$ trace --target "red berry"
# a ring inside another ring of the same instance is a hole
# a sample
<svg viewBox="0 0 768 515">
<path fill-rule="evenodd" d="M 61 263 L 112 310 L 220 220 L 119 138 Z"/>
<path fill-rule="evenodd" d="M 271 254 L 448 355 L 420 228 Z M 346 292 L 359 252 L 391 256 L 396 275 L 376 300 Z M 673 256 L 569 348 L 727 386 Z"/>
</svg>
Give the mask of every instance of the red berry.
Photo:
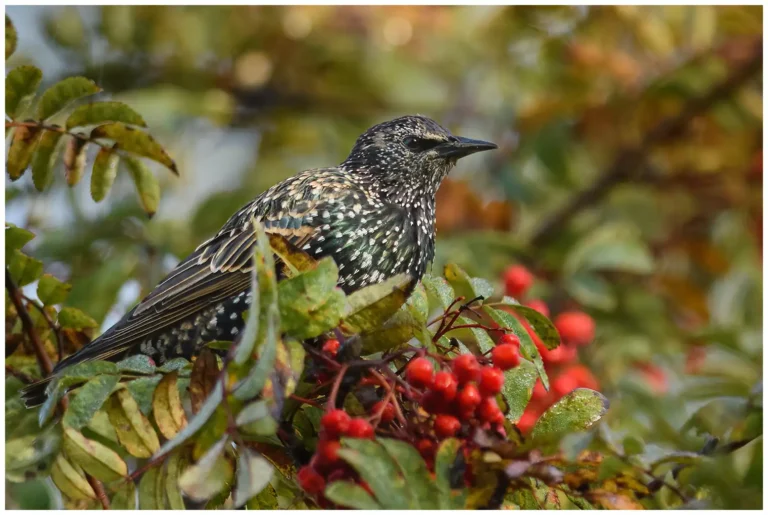
<svg viewBox="0 0 768 515">
<path fill-rule="evenodd" d="M 391 403 L 387 403 L 384 407 L 384 401 L 379 401 L 374 404 L 371 410 L 373 414 L 379 413 L 381 410 L 381 415 L 380 419 L 382 423 L 389 423 L 394 419 L 395 415 L 395 408 Z"/>
<path fill-rule="evenodd" d="M 348 429 L 345 434 L 350 437 L 369 439 L 374 437 L 374 430 L 371 424 L 367 420 L 360 418 L 354 418 L 350 421 Z"/>
<path fill-rule="evenodd" d="M 325 487 L 325 479 L 315 470 L 309 466 L 304 466 L 297 472 L 297 480 L 302 489 L 311 495 L 315 495 L 321 493 Z"/>
<path fill-rule="evenodd" d="M 516 334 L 512 333 L 505 333 L 498 339 L 497 345 L 501 346 L 506 344 L 513 345 L 518 349 L 520 345 L 520 338 Z"/>
<path fill-rule="evenodd" d="M 503 344 L 494 347 L 491 353 L 492 361 L 495 366 L 502 370 L 508 370 L 519 365 L 520 361 L 520 355 L 517 347 L 511 344 Z"/>
<path fill-rule="evenodd" d="M 315 453 L 320 463 L 325 464 L 335 464 L 338 460 L 338 451 L 341 447 L 341 444 L 335 440 L 326 441 L 322 440 L 317 443 L 317 448 Z"/>
<path fill-rule="evenodd" d="M 421 400 L 421 407 L 428 413 L 434 414 L 443 413 L 449 411 L 448 403 L 440 393 L 433 390 L 430 390 L 424 394 Z"/>
<path fill-rule="evenodd" d="M 470 382 L 479 380 L 480 367 L 481 368 L 476 358 L 473 354 L 463 354 L 453 359 L 453 371 L 460 384 L 464 384 Z"/>
<path fill-rule="evenodd" d="M 667 376 L 663 369 L 650 363 L 642 363 L 637 365 L 636 365 L 639 370 L 654 393 L 659 394 L 663 394 L 667 392 L 668 388 Z"/>
<path fill-rule="evenodd" d="M 478 418 L 482 421 L 490 423 L 503 423 L 504 419 L 504 416 L 494 397 L 486 397 L 481 402 L 477 409 Z"/>
<path fill-rule="evenodd" d="M 416 447 L 419 452 L 425 459 L 434 457 L 436 450 L 436 443 L 432 440 L 426 438 L 422 438 L 422 439 L 418 441 Z"/>
<path fill-rule="evenodd" d="M 409 383 L 414 386 L 419 387 L 427 386 L 431 384 L 433 379 L 433 365 L 427 358 L 419 357 L 411 360 L 406 368 L 406 378 Z"/>
<path fill-rule="evenodd" d="M 462 415 L 471 415 L 480 403 L 482 398 L 477 386 L 473 383 L 468 383 L 459 393 L 457 398 L 459 407 L 462 412 Z"/>
<path fill-rule="evenodd" d="M 579 387 L 579 384 L 575 377 L 567 373 L 564 373 L 553 380 L 551 388 L 557 398 L 560 398 L 570 393 Z"/>
<path fill-rule="evenodd" d="M 533 283 L 534 279 L 533 275 L 529 272 L 527 268 L 521 265 L 515 265 L 508 267 L 504 273 L 504 280 L 506 293 L 514 297 L 520 297 L 528 290 Z"/>
<path fill-rule="evenodd" d="M 574 311 L 559 314 L 554 320 L 554 324 L 560 334 L 563 341 L 571 345 L 582 346 L 589 344 L 594 340 L 595 334 L 595 323 L 591 316 L 583 312 Z"/>
<path fill-rule="evenodd" d="M 569 375 L 574 378 L 580 387 L 588 388 L 594 390 L 599 390 L 599 383 L 589 369 L 582 365 L 574 365 L 562 372 Z"/>
<path fill-rule="evenodd" d="M 332 439 L 337 438 L 347 433 L 351 420 L 349 415 L 344 411 L 340 409 L 333 409 L 321 417 L 321 425 L 328 437 Z"/>
<path fill-rule="evenodd" d="M 554 349 L 548 350 L 544 344 L 539 339 L 536 343 L 542 358 L 545 364 L 552 365 L 564 364 L 572 362 L 577 358 L 577 352 L 576 348 L 565 344 L 561 344 Z"/>
<path fill-rule="evenodd" d="M 532 429 L 536 422 L 538 418 L 538 414 L 533 411 L 526 410 L 516 425 L 522 433 L 528 433 Z"/>
<path fill-rule="evenodd" d="M 340 347 L 340 342 L 334 338 L 329 340 L 325 341 L 321 349 L 332 356 L 336 356 L 337 353 Z"/>
<path fill-rule="evenodd" d="M 433 391 L 439 393 L 445 401 L 451 401 L 456 397 L 458 386 L 458 382 L 456 378 L 451 372 L 442 371 L 436 374 L 432 386 Z"/>
<path fill-rule="evenodd" d="M 478 385 L 480 393 L 483 397 L 493 396 L 501 392 L 501 390 L 504 384 L 504 372 L 498 368 L 492 367 L 484 367 L 481 371 L 480 380 Z"/>
<path fill-rule="evenodd" d="M 542 314 L 546 317 L 549 317 L 550 313 L 549 309 L 547 305 L 543 300 L 539 299 L 535 299 L 529 301 L 525 303 L 526 306 L 531 308 L 537 311 Z"/>
<path fill-rule="evenodd" d="M 531 401 L 543 401 L 549 394 L 546 389 L 545 389 L 541 380 L 537 380 L 532 392 Z"/>
<path fill-rule="evenodd" d="M 461 423 L 457 418 L 450 415 L 438 415 L 435 419 L 434 424 L 435 434 L 441 438 L 448 438 L 453 436 L 458 432 L 461 427 Z"/>
</svg>

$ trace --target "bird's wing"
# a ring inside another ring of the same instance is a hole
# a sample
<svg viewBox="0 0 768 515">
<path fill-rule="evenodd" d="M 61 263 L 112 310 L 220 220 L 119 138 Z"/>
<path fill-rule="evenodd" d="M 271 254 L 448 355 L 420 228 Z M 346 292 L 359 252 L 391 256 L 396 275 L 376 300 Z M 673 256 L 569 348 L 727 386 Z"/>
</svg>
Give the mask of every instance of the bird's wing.
<svg viewBox="0 0 768 515">
<path fill-rule="evenodd" d="M 243 291 L 249 288 L 253 248 L 256 238 L 253 222 L 255 216 L 267 232 L 280 234 L 299 248 L 307 243 L 315 233 L 315 226 L 307 221 L 322 202 L 309 183 L 302 188 L 301 184 L 290 189 L 285 185 L 282 190 L 270 190 L 236 213 L 218 234 L 200 246 L 182 262 L 145 298 L 118 322 L 98 338 L 76 353 L 57 365 L 57 370 L 76 362 L 94 359 L 108 359 L 125 351 L 146 337 L 178 323 L 205 308 Z"/>
</svg>

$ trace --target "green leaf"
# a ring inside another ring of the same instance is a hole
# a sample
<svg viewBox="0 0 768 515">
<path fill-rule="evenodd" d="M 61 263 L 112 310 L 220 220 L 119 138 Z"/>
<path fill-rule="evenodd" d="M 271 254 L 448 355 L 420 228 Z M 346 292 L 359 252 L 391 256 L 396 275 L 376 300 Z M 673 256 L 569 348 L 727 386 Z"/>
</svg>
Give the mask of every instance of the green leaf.
<svg viewBox="0 0 768 515">
<path fill-rule="evenodd" d="M 130 480 L 118 485 L 116 491 L 111 500 L 110 505 L 110 510 L 133 510 L 137 509 L 136 496 L 136 486 L 134 482 Z"/>
<path fill-rule="evenodd" d="M 35 128 L 20 126 L 14 129 L 12 142 L 8 151 L 6 163 L 6 168 L 9 178 L 13 181 L 18 180 L 24 173 L 29 166 L 38 144 L 42 136 L 42 130 Z"/>
<path fill-rule="evenodd" d="M 15 51 L 17 46 L 17 34 L 14 26 L 9 17 L 6 14 L 5 19 L 5 57 L 6 61 Z"/>
<path fill-rule="evenodd" d="M 565 261 L 564 270 L 566 276 L 571 275 L 580 270 L 613 270 L 632 273 L 645 274 L 652 272 L 654 268 L 653 258 L 644 242 L 633 228 L 622 225 L 615 224 L 606 226 L 591 232 L 579 242 L 571 251 Z"/>
<path fill-rule="evenodd" d="M 12 278 L 16 282 L 17 286 L 22 287 L 38 279 L 43 274 L 43 262 L 25 255 L 20 250 L 16 250 L 12 253 L 10 261 L 7 266 Z"/>
<path fill-rule="evenodd" d="M 516 367 L 504 373 L 505 381 L 502 390 L 502 394 L 508 406 L 508 410 L 506 417 L 510 422 L 515 423 L 519 421 L 523 414 L 530 400 L 534 387 L 539 376 L 537 371 L 534 365 L 527 361 L 523 361 Z"/>
<path fill-rule="evenodd" d="M 64 426 L 64 433 L 63 448 L 70 460 L 81 467 L 87 472 L 99 480 L 109 482 L 125 477 L 128 473 L 127 465 L 114 451 L 95 440 L 89 440 L 73 428 Z"/>
<path fill-rule="evenodd" d="M 338 280 L 338 268 L 331 257 L 320 260 L 315 268 L 279 282 L 278 287 L 278 302 L 282 324 L 281 330 L 288 334 L 301 340 L 317 336 L 337 326 L 343 314 L 345 297 L 342 291 L 335 286 Z"/>
<path fill-rule="evenodd" d="M 142 354 L 137 354 L 117 362 L 116 366 L 118 371 L 149 375 L 156 373 L 156 367 L 149 356 Z"/>
<path fill-rule="evenodd" d="M 435 460 L 435 480 L 439 495 L 440 509 L 462 509 L 465 507 L 466 495 L 466 491 L 457 492 L 451 488 L 451 482 L 450 478 L 452 470 L 458 454 L 461 448 L 461 443 L 458 439 L 450 438 L 443 441 L 438 448 Z"/>
<path fill-rule="evenodd" d="M 58 373 L 61 378 L 71 378 L 85 380 L 91 379 L 93 377 L 100 374 L 118 374 L 118 368 L 116 364 L 108 361 L 86 361 L 65 368 Z M 62 308 L 65 309 L 74 309 L 72 308 Z"/>
<path fill-rule="evenodd" d="M 71 103 L 80 98 L 98 93 L 102 90 L 91 80 L 84 77 L 68 77 L 48 88 L 41 97 L 37 110 L 38 116 L 41 120 L 45 120 L 56 114 L 65 108 Z"/>
<path fill-rule="evenodd" d="M 101 407 L 110 395 L 118 382 L 119 377 L 114 375 L 102 375 L 93 378 L 77 390 L 77 393 L 71 401 L 64 415 L 63 422 L 66 426 L 79 430 L 88 424 L 91 419 L 94 415 Z"/>
<path fill-rule="evenodd" d="M 482 279 L 473 279 L 462 269 L 453 263 L 449 263 L 444 269 L 445 278 L 459 296 L 463 296 L 465 303 L 477 297 L 481 297 L 487 299 L 493 295 L 493 287 L 486 281 Z"/>
<path fill-rule="evenodd" d="M 528 332 L 520 321 L 513 315 L 502 310 L 487 306 L 483 308 L 499 326 L 512 330 L 519 338 L 521 343 L 520 348 L 522 356 L 526 359 L 533 362 L 545 388 L 549 390 L 549 381 L 543 363 L 541 356 L 537 348 Z"/>
<path fill-rule="evenodd" d="M 544 315 L 535 309 L 515 303 L 508 303 L 507 306 L 525 318 L 542 341 L 550 351 L 560 345 L 561 341 L 559 333 L 552 322 Z"/>
<path fill-rule="evenodd" d="M 31 232 L 25 229 L 21 228 L 9 223 L 6 223 L 5 234 L 5 255 L 6 263 L 10 262 L 15 251 L 24 247 L 24 245 L 33 239 L 35 235 Z"/>
<path fill-rule="evenodd" d="M 347 481 L 335 481 L 326 487 L 325 493 L 325 497 L 337 505 L 343 506 L 354 509 L 367 510 L 381 510 L 382 506 L 363 488 L 355 483 Z"/>
<path fill-rule="evenodd" d="M 438 499 L 439 495 L 438 489 L 429 476 L 429 472 L 423 459 L 417 450 L 410 444 L 399 440 L 383 438 L 377 440 L 387 451 L 400 470 L 406 483 L 409 494 L 409 507 L 413 509 L 439 509 Z"/>
<path fill-rule="evenodd" d="M 237 486 L 233 494 L 233 499 L 234 507 L 238 508 L 242 506 L 250 499 L 262 491 L 269 483 L 274 471 L 273 466 L 264 458 L 247 447 L 240 450 L 240 454 L 238 458 L 237 473 Z"/>
<path fill-rule="evenodd" d="M 422 283 L 426 289 L 427 293 L 437 299 L 443 309 L 447 309 L 453 302 L 457 295 L 455 293 L 453 289 L 444 278 L 429 275 L 425 275 L 422 279 Z"/>
<path fill-rule="evenodd" d="M 374 494 L 379 504 L 385 509 L 405 509 L 409 508 L 407 501 L 408 497 L 407 486 L 397 467 L 383 447 L 374 441 L 361 439 L 344 439 L 341 443 L 345 446 L 338 451 L 338 455 L 355 469 L 363 480 L 367 482 Z"/>
<path fill-rule="evenodd" d="M 58 322 L 62 327 L 80 330 L 88 328 L 95 328 L 99 325 L 90 317 L 77 308 L 67 307 L 63 307 L 58 314 Z"/>
<path fill-rule="evenodd" d="M 584 431 L 590 428 L 603 417 L 609 406 L 608 400 L 599 392 L 583 388 L 578 388 L 565 396 L 552 406 L 538 419 L 531 433 L 531 445 L 538 449 L 549 448 L 549 444 L 556 443 L 566 434 Z"/>
<path fill-rule="evenodd" d="M 387 320 L 392 317 L 397 310 L 401 308 L 408 298 L 407 288 L 413 279 L 407 274 L 399 274 L 383 282 L 365 287 L 350 294 L 347 298 L 347 313 L 342 323 L 344 330 L 350 334 L 361 333 L 377 329 Z"/>
<path fill-rule="evenodd" d="M 144 510 L 160 510 L 165 509 L 164 494 L 162 487 L 162 471 L 160 467 L 152 467 L 143 474 L 140 480 L 138 493 L 139 509 Z"/>
<path fill-rule="evenodd" d="M 182 471 L 186 466 L 186 458 L 180 453 L 175 453 L 167 460 L 164 469 L 164 480 L 165 492 L 168 503 L 168 507 L 172 510 L 185 510 L 186 508 L 179 486 L 179 479 Z"/>
<path fill-rule="evenodd" d="M 126 165 L 136 187 L 142 207 L 147 214 L 151 217 L 155 214 L 159 205 L 160 197 L 160 189 L 159 184 L 153 173 L 140 160 L 127 157 L 123 157 L 123 161 Z"/>
<path fill-rule="evenodd" d="M 393 349 L 405 344 L 419 332 L 423 327 L 410 311 L 406 308 L 402 308 L 377 330 L 367 332 L 362 338 L 362 354 L 366 355 L 378 352 L 382 352 Z"/>
<path fill-rule="evenodd" d="M 5 82 L 6 91 L 5 94 L 5 105 L 6 115 L 12 119 L 16 119 L 16 116 L 25 110 L 29 102 L 36 92 L 39 85 L 42 79 L 42 72 L 37 67 L 29 65 L 23 65 L 11 70 L 6 77 Z"/>
<path fill-rule="evenodd" d="M 226 435 L 210 448 L 197 463 L 186 469 L 179 478 L 179 485 L 182 491 L 194 501 L 203 501 L 209 499 L 221 491 L 230 484 L 233 472 L 231 465 L 224 455 L 225 448 L 230 441 Z"/>
<path fill-rule="evenodd" d="M 280 323 L 279 316 L 274 306 L 268 308 L 266 317 L 265 330 L 264 342 L 260 348 L 259 358 L 251 368 L 246 378 L 234 388 L 234 398 L 244 401 L 253 398 L 261 392 L 269 376 L 273 371 L 277 353 L 278 334 Z"/>
<path fill-rule="evenodd" d="M 143 414 L 148 415 L 152 410 L 153 395 L 157 387 L 163 376 L 157 375 L 158 376 L 147 377 L 143 377 L 129 381 L 126 385 L 128 390 L 136 401 L 139 406 L 140 410 Z"/>
<path fill-rule="evenodd" d="M 69 116 L 66 122 L 66 128 L 71 129 L 77 127 L 100 124 L 110 122 L 120 122 L 125 124 L 146 127 L 146 124 L 142 117 L 129 106 L 121 102 L 113 101 L 107 102 L 96 102 L 82 105 L 77 107 Z"/>
<path fill-rule="evenodd" d="M 104 199 L 109 192 L 113 184 L 117 174 L 117 169 L 119 162 L 119 155 L 113 150 L 106 148 L 101 148 L 97 154 L 93 164 L 90 187 L 91 197 L 95 202 L 99 202 Z"/>
<path fill-rule="evenodd" d="M 170 157 L 162 146 L 150 135 L 142 131 L 122 123 L 111 123 L 97 127 L 91 132 L 91 139 L 105 138 L 113 140 L 121 150 L 154 160 L 170 169 L 174 174 L 179 175 L 174 161 Z"/>
<path fill-rule="evenodd" d="M 64 134 L 57 131 L 44 130 L 32 160 L 32 171 L 33 183 L 38 191 L 44 191 L 53 181 L 55 165 L 60 149 L 58 144 Z"/>
<path fill-rule="evenodd" d="M 578 272 L 566 278 L 565 287 L 569 294 L 582 305 L 609 311 L 614 309 L 617 304 L 617 298 L 609 282 L 602 277 L 596 274 L 587 272 Z"/>
<path fill-rule="evenodd" d="M 67 283 L 62 282 L 50 274 L 44 274 L 40 279 L 37 288 L 37 295 L 44 305 L 52 305 L 64 302 L 72 288 L 72 285 Z"/>
</svg>

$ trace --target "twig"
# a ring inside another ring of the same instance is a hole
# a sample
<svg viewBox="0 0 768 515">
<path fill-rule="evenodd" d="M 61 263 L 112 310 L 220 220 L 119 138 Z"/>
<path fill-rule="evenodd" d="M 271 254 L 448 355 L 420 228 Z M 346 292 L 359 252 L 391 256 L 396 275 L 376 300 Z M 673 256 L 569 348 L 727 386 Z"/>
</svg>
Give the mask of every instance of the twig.
<svg viewBox="0 0 768 515">
<path fill-rule="evenodd" d="M 110 503 L 105 491 L 102 483 L 97 479 L 93 477 L 89 474 L 86 474 L 86 478 L 96 494 L 104 510 L 110 510 Z"/>
<path fill-rule="evenodd" d="M 23 127 L 41 129 L 68 135 L 79 140 L 94 144 L 110 151 L 115 151 L 111 145 L 101 143 L 83 134 L 70 132 L 62 127 L 50 125 L 35 121 L 31 122 L 6 121 L 5 126 L 6 128 L 17 127 Z"/>
<path fill-rule="evenodd" d="M 6 287 L 10 298 L 22 322 L 22 325 L 31 345 L 39 365 L 44 376 L 50 375 L 53 369 L 53 366 L 50 358 L 45 351 L 43 344 L 34 328 L 34 324 L 27 310 L 23 305 L 22 294 L 13 280 L 8 269 L 6 267 Z"/>
<path fill-rule="evenodd" d="M 679 135 L 692 120 L 726 98 L 759 72 L 762 66 L 762 39 L 755 42 L 751 58 L 723 81 L 711 89 L 707 94 L 691 100 L 678 115 L 664 119 L 651 130 L 637 146 L 627 149 L 620 153 L 613 163 L 593 184 L 576 196 L 568 203 L 545 220 L 533 234 L 531 241 L 531 247 L 539 247 L 549 242 L 577 213 L 601 200 L 613 187 L 629 179 L 637 168 L 645 161 L 645 157 L 653 147 Z"/>
<path fill-rule="evenodd" d="M 24 373 L 13 368 L 6 364 L 5 369 L 6 373 L 20 380 L 25 384 L 30 384 L 36 381 L 35 379 Z"/>
<path fill-rule="evenodd" d="M 57 344 L 58 361 L 63 360 L 63 337 L 61 333 L 61 329 L 59 325 L 53 321 L 43 307 L 36 302 L 25 295 L 23 295 L 24 300 L 25 300 L 39 311 L 46 321 L 49 326 L 56 336 Z"/>
</svg>

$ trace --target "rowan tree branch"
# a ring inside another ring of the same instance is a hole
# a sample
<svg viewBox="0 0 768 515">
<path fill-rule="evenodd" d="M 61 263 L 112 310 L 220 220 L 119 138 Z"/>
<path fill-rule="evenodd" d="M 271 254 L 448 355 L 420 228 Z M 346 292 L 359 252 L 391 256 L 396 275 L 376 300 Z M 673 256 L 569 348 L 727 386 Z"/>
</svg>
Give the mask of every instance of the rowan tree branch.
<svg viewBox="0 0 768 515">
<path fill-rule="evenodd" d="M 25 332 L 42 372 L 44 376 L 50 375 L 53 369 L 52 361 L 46 352 L 43 343 L 40 339 L 35 329 L 34 324 L 28 312 L 23 304 L 23 295 L 15 283 L 8 269 L 6 267 L 6 287 L 10 298 L 20 318 Z"/>
<path fill-rule="evenodd" d="M 762 67 L 762 40 L 758 39 L 753 45 L 753 50 L 750 57 L 724 80 L 702 96 L 690 100 L 678 115 L 664 119 L 648 132 L 638 145 L 621 151 L 612 164 L 594 183 L 571 199 L 568 203 L 545 220 L 533 234 L 530 242 L 533 247 L 544 245 L 553 239 L 561 229 L 578 213 L 599 201 L 617 185 L 631 178 L 636 169 L 644 162 L 646 156 L 653 147 L 680 135 L 692 120 L 732 94 L 758 73 Z"/>
</svg>

